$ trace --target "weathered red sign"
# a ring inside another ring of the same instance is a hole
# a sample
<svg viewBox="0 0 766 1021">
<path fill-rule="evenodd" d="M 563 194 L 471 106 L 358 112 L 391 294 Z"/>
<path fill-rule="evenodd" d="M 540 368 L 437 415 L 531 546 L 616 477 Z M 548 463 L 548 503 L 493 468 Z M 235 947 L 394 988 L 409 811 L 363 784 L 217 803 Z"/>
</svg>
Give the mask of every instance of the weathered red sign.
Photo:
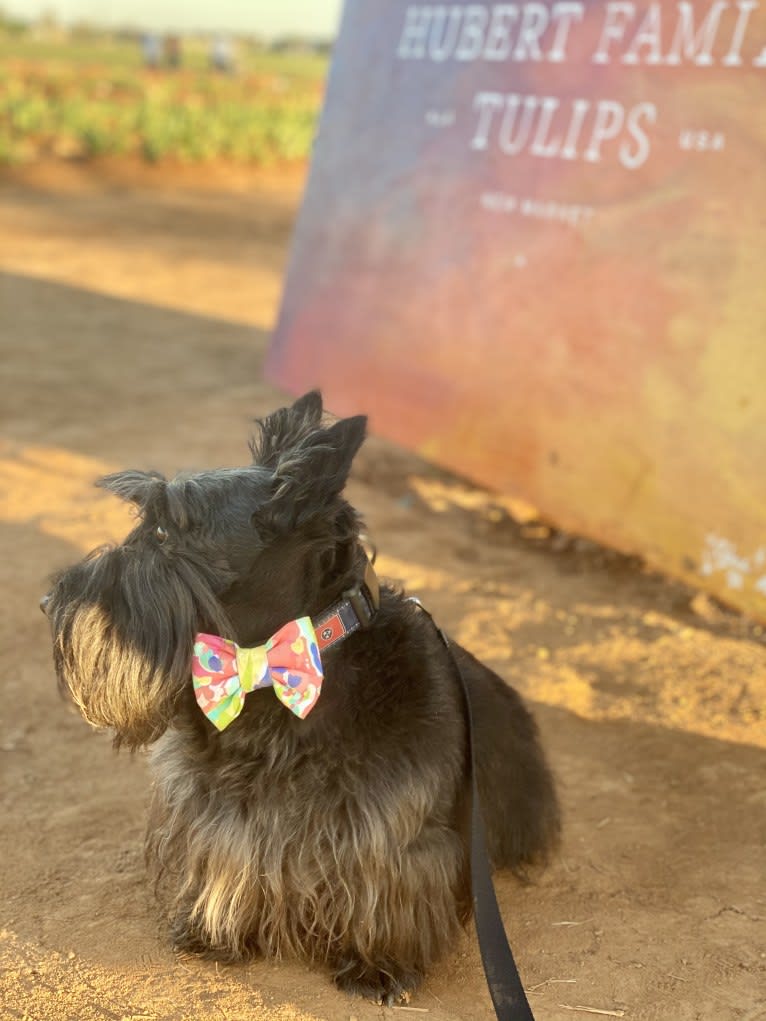
<svg viewBox="0 0 766 1021">
<path fill-rule="evenodd" d="M 766 404 L 762 392 L 766 361 L 766 5 L 753 2 L 568 2 L 413 4 L 392 0 L 349 0 L 345 10 L 282 307 L 266 371 L 291 391 L 322 385 L 328 405 L 339 413 L 369 411 L 373 429 L 489 486 L 524 496 L 562 526 L 644 555 L 665 569 L 693 580 L 762 616 L 766 614 Z"/>
</svg>

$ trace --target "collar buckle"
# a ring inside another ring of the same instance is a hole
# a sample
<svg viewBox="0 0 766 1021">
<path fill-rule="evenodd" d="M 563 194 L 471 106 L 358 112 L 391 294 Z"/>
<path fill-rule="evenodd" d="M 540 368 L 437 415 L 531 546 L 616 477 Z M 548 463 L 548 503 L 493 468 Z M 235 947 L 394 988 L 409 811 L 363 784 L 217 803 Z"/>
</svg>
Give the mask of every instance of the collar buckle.
<svg viewBox="0 0 766 1021">
<path fill-rule="evenodd" d="M 380 587 L 378 578 L 372 564 L 366 555 L 363 579 L 342 593 L 342 598 L 348 601 L 357 617 L 362 628 L 368 628 L 380 605 Z"/>
<path fill-rule="evenodd" d="M 375 608 L 371 606 L 366 597 L 363 590 L 366 586 L 361 582 L 346 590 L 342 594 L 342 599 L 349 603 L 359 621 L 361 628 L 368 628 L 372 620 L 375 612 Z"/>
<path fill-rule="evenodd" d="M 326 611 L 313 621 L 319 651 L 323 652 L 357 630 L 366 629 L 370 626 L 380 605 L 380 593 L 379 582 L 371 563 L 366 562 L 363 578 L 344 591 L 339 600 Z"/>
</svg>

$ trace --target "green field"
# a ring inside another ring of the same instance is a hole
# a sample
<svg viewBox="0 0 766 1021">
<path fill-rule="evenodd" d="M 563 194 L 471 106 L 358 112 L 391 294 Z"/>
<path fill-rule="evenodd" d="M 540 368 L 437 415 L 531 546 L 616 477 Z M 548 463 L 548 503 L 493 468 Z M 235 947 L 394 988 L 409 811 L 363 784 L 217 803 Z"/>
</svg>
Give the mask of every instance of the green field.
<svg viewBox="0 0 766 1021">
<path fill-rule="evenodd" d="M 137 156 L 151 162 L 174 160 L 191 163 L 219 160 L 258 165 L 303 161 L 308 157 L 319 112 L 328 59 L 313 53 L 277 53 L 239 46 L 235 74 L 223 75 L 209 70 L 205 45 L 185 42 L 182 63 L 179 69 L 144 69 L 138 43 L 101 39 L 54 42 L 0 34 L 0 164 L 23 164 L 46 158 L 86 160 L 109 156 Z"/>
</svg>

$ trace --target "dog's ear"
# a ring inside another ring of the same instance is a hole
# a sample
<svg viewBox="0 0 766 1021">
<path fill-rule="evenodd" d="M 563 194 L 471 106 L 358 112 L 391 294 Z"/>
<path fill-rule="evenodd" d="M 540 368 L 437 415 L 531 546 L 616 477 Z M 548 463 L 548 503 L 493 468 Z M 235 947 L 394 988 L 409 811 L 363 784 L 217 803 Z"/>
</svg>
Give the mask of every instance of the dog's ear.
<svg viewBox="0 0 766 1021">
<path fill-rule="evenodd" d="M 367 417 L 362 415 L 340 420 L 328 427 L 317 430 L 291 450 L 286 451 L 275 466 L 276 498 L 288 494 L 292 500 L 328 499 L 339 494 L 344 487 L 354 458 L 366 436 Z"/>
<path fill-rule="evenodd" d="M 367 416 L 356 416 L 340 420 L 330 426 L 317 429 L 279 457 L 274 468 L 272 497 L 263 511 L 269 524 L 281 528 L 293 528 L 312 517 L 326 512 L 328 504 L 342 493 L 354 458 L 366 435 Z"/>
<path fill-rule="evenodd" d="M 302 396 L 290 408 L 283 408 L 262 419 L 256 420 L 258 435 L 251 439 L 250 448 L 254 463 L 266 467 L 275 469 L 281 456 L 288 450 L 295 447 L 301 440 L 320 427 L 323 409 L 321 391 L 313 390 Z"/>
<path fill-rule="evenodd" d="M 140 506 L 145 506 L 151 493 L 156 490 L 157 486 L 166 483 L 164 476 L 156 472 L 144 472 L 137 470 L 126 470 L 107 475 L 102 477 L 95 482 L 96 486 L 113 493 L 124 500 L 132 502 Z"/>
</svg>

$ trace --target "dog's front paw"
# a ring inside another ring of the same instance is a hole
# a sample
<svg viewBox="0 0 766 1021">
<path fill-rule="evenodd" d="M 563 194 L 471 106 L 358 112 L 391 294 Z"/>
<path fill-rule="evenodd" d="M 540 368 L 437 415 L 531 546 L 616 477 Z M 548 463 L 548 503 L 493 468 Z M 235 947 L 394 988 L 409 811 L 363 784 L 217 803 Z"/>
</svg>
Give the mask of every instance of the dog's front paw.
<svg viewBox="0 0 766 1021">
<path fill-rule="evenodd" d="M 408 1002 L 411 993 L 415 991 L 422 981 L 422 975 L 414 970 L 406 970 L 392 962 L 385 962 L 377 966 L 372 966 L 355 957 L 347 957 L 338 962 L 333 978 L 337 987 L 346 993 L 368 999 L 377 1004 L 390 1007 L 399 1002 Z"/>
<path fill-rule="evenodd" d="M 231 963 L 246 955 L 230 947 L 220 946 L 212 942 L 196 925 L 189 921 L 188 916 L 179 916 L 171 927 L 171 938 L 174 952 L 181 957 L 192 956 L 218 961 L 222 963 Z"/>
</svg>

